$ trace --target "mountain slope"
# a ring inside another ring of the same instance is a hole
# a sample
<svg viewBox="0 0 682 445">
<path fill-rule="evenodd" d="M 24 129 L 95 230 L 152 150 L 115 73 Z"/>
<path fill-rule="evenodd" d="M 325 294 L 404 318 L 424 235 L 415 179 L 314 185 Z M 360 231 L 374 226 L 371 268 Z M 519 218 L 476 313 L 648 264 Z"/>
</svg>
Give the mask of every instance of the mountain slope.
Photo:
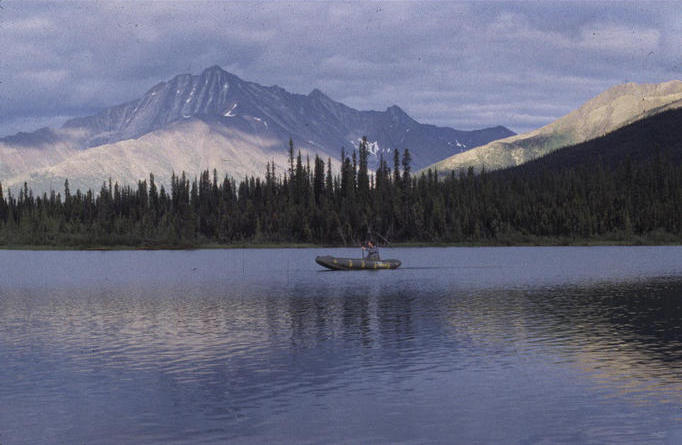
<svg viewBox="0 0 682 445">
<path fill-rule="evenodd" d="M 502 126 L 471 132 L 420 124 L 395 105 L 384 111 L 358 111 L 331 99 L 316 89 L 307 95 L 293 94 L 277 86 L 268 87 L 246 81 L 215 66 L 197 75 L 184 74 L 154 86 L 140 99 L 112 107 L 94 115 L 70 120 L 60 130 L 43 129 L 0 139 L 0 181 L 20 184 L 27 179 L 33 184 L 54 184 L 65 176 L 75 183 L 97 188 L 104 178 L 93 178 L 94 172 L 110 163 L 116 167 L 111 173 L 112 178 L 121 182 L 142 179 L 137 173 L 150 164 L 165 169 L 153 171 L 161 177 L 175 170 L 193 172 L 197 164 L 239 177 L 248 174 L 263 174 L 265 161 L 286 155 L 289 137 L 304 152 L 317 153 L 324 157 L 338 158 L 341 147 L 355 147 L 362 136 L 367 136 L 375 162 L 382 153 L 390 157 L 391 150 L 408 148 L 412 151 L 413 167 L 420 168 L 450 155 L 514 133 Z M 210 163 L 199 162 L 201 154 L 191 155 L 198 141 L 209 141 L 213 157 L 209 156 Z"/>
<path fill-rule="evenodd" d="M 239 172 L 238 179 L 247 176 L 262 176 L 267 162 L 275 162 L 278 173 L 286 171 L 288 160 L 286 152 L 278 149 L 281 141 L 277 139 L 260 137 L 234 129 L 211 125 L 199 119 L 194 118 L 173 123 L 165 128 L 144 135 L 137 139 L 131 139 L 83 150 L 55 165 L 33 170 L 29 174 L 8 178 L 3 184 L 11 188 L 21 186 L 26 180 L 34 191 L 62 190 L 66 178 L 73 189 L 98 191 L 102 184 L 110 178 L 122 184 L 133 184 L 153 173 L 157 183 L 168 185 L 172 174 L 184 171 L 191 177 L 198 176 L 203 170 L 213 170 Z"/>
<path fill-rule="evenodd" d="M 598 165 L 605 168 L 614 168 L 628 160 L 634 163 L 654 160 L 659 157 L 669 163 L 676 165 L 682 165 L 682 108 L 677 108 L 659 113 L 632 123 L 601 137 L 578 144 L 559 149 L 547 155 L 518 166 L 505 169 L 494 173 L 502 175 L 529 175 L 533 176 L 542 172 L 553 172 L 568 169 L 584 168 L 594 168 Z"/>
<path fill-rule="evenodd" d="M 572 145 L 604 135 L 633 122 L 664 111 L 682 107 L 682 81 L 676 80 L 659 84 L 640 84 L 630 83 L 613 87 L 600 94 L 569 114 L 539 129 L 526 133 L 495 141 L 463 153 L 454 155 L 430 166 L 441 172 L 467 170 L 470 166 L 479 171 L 483 166 L 487 171 L 519 165 L 563 147 Z"/>
</svg>

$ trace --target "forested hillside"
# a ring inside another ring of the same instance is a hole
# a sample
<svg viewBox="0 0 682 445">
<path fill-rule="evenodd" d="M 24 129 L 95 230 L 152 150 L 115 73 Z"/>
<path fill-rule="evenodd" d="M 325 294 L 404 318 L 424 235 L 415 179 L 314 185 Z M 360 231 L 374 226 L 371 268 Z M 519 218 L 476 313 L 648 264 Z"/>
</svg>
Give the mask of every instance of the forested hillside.
<svg viewBox="0 0 682 445">
<path fill-rule="evenodd" d="M 645 84 L 629 83 L 612 87 L 587 102 L 570 113 L 538 129 L 511 137 L 494 141 L 485 145 L 453 155 L 432 165 L 443 173 L 452 170 L 466 172 L 469 166 L 473 167 L 477 172 L 483 168 L 490 171 L 518 166 L 570 145 L 580 144 L 614 132 L 634 122 L 643 121 L 660 113 L 682 107 L 682 81 L 673 80 L 656 84 Z"/>
<path fill-rule="evenodd" d="M 409 151 L 395 152 L 391 160 L 382 160 L 374 175 L 367 167 L 368 149 L 364 141 L 355 152 L 342 154 L 343 164 L 340 174 L 332 174 L 329 161 L 301 158 L 290 143 L 288 172 L 276 171 L 271 164 L 265 165 L 265 178 L 224 179 L 206 171 L 198 178 L 187 178 L 183 173 L 173 177 L 169 191 L 155 184 L 153 174 L 134 188 L 105 183 L 99 191 L 71 192 L 67 183 L 63 192 L 34 197 L 28 185 L 16 196 L 0 196 L 0 244 L 7 246 L 20 245 L 93 247 L 118 245 L 148 247 L 187 247 L 211 244 L 289 242 L 352 245 L 376 233 L 395 242 L 465 242 L 489 244 L 613 242 L 680 242 L 682 238 L 682 111 L 675 110 L 643 120 L 598 139 L 561 150 L 520 167 L 491 173 L 440 176 L 435 171 L 418 176 L 411 175 Z"/>
</svg>

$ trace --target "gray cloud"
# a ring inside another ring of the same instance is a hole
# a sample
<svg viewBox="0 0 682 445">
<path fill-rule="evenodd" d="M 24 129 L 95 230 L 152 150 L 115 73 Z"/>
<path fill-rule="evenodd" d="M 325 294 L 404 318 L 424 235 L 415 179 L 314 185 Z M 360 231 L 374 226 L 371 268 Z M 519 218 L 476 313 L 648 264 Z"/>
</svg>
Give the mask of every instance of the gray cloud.
<svg viewBox="0 0 682 445">
<path fill-rule="evenodd" d="M 679 2 L 585 2 L 450 3 L 446 2 L 208 2 L 186 1 L 164 2 L 35 2 L 4 0 L 0 14 L 0 134 L 34 129 L 36 124 L 54 124 L 68 116 L 81 115 L 138 97 L 155 84 L 182 72 L 198 72 L 215 63 L 247 80 L 277 85 L 304 94 L 317 87 L 335 99 L 360 109 L 381 109 L 396 103 L 419 121 L 467 129 L 502 124 L 519 131 L 536 128 L 564 114 L 610 86 L 627 81 L 658 82 L 682 77 L 682 9 Z"/>
</svg>

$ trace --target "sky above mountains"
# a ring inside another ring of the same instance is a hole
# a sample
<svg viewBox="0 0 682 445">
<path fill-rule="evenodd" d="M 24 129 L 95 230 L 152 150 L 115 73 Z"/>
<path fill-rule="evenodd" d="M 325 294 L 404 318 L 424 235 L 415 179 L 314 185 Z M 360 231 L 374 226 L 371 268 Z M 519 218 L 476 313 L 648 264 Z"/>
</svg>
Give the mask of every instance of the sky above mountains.
<svg viewBox="0 0 682 445">
<path fill-rule="evenodd" d="M 502 124 L 520 133 L 551 122 L 613 85 L 626 82 L 657 82 L 682 78 L 682 2 L 512 2 L 229 2 L 176 1 L 172 2 L 32 2 L 24 0 L 0 0 L 0 136 L 46 126 L 59 126 L 69 117 L 86 115 L 115 104 L 138 98 L 154 85 L 179 73 L 196 73 L 216 64 L 244 79 L 305 94 L 317 87 L 334 99 L 355 108 L 382 110 L 395 103 L 418 121 L 466 130 Z"/>
</svg>

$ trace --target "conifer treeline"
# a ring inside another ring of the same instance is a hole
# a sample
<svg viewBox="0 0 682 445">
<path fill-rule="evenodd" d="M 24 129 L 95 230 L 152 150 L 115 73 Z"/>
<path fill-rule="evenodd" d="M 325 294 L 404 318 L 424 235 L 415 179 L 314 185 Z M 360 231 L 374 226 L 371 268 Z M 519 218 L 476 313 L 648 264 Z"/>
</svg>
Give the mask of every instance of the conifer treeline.
<svg viewBox="0 0 682 445">
<path fill-rule="evenodd" d="M 363 140 L 357 151 L 343 152 L 340 172 L 333 174 L 330 160 L 303 160 L 290 141 L 288 172 L 278 173 L 273 163 L 267 163 L 265 179 L 250 177 L 237 182 L 228 176 L 219 181 L 215 170 L 190 179 L 183 173 L 172 177 L 169 191 L 155 183 L 153 174 L 133 187 L 107 183 L 98 192 L 71 192 L 67 180 L 62 196 L 61 192 L 35 197 L 26 183 L 16 197 L 0 192 L 0 244 L 85 247 L 117 245 L 140 246 L 192 246 L 214 243 L 257 242 L 304 242 L 343 245 L 353 245 L 377 233 L 393 241 L 510 243 L 549 240 L 633 239 L 638 236 L 656 236 L 679 241 L 682 236 L 682 169 L 679 163 L 668 163 L 663 155 L 636 163 L 626 161 L 607 166 L 599 164 L 528 174 L 519 169 L 474 175 L 472 170 L 465 174 L 443 176 L 430 172 L 416 176 L 410 171 L 410 151 L 394 152 L 390 162 L 382 158 L 374 174 L 369 174 L 367 142 Z"/>
</svg>

